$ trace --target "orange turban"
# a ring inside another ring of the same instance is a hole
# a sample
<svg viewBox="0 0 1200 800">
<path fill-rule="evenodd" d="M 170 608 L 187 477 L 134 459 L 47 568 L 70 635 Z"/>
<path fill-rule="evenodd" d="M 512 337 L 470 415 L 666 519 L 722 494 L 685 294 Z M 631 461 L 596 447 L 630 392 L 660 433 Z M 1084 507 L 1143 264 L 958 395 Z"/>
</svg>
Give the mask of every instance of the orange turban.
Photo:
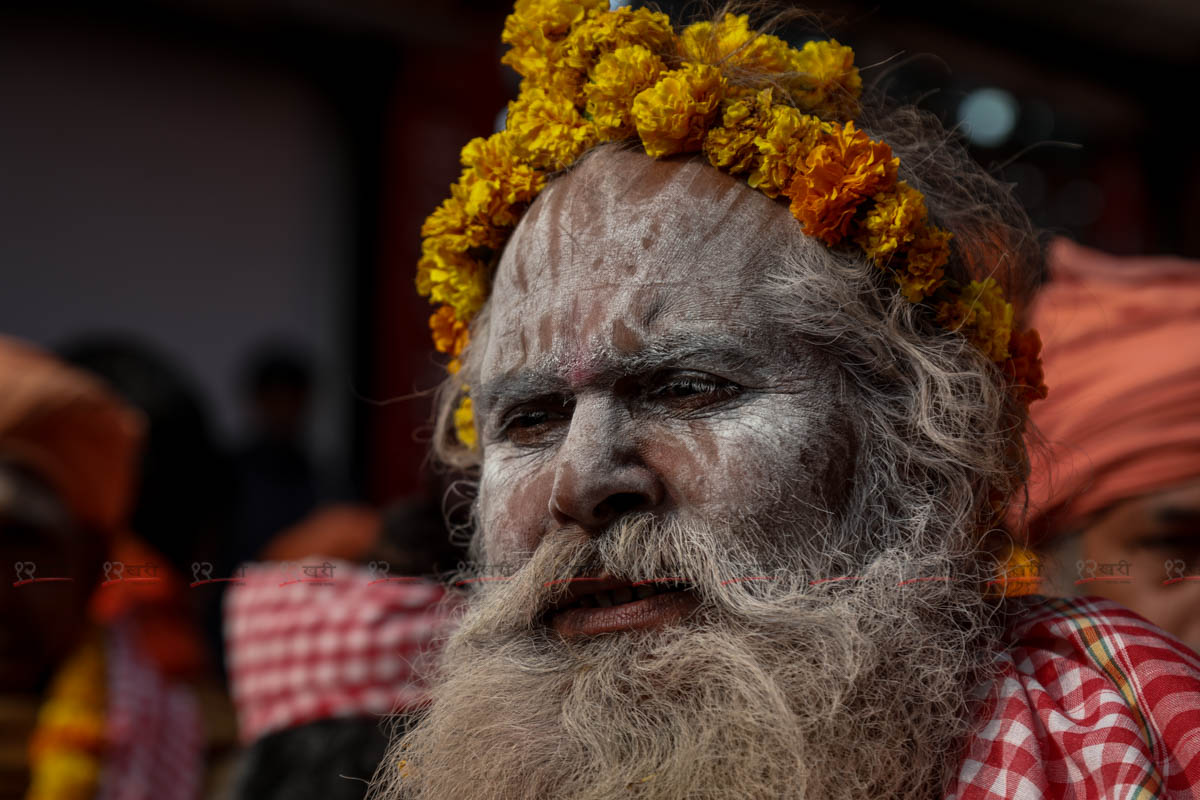
<svg viewBox="0 0 1200 800">
<path fill-rule="evenodd" d="M 1045 371 L 1050 389 L 1048 398 L 1031 406 L 1031 417 L 1045 444 L 1031 446 L 1032 471 L 1029 486 L 1029 534 L 1034 544 L 1054 533 L 1066 532 L 1091 514 L 1121 500 L 1167 488 L 1200 475 L 1200 263 L 1169 257 L 1117 258 L 1057 238 L 1049 251 L 1051 279 L 1033 302 L 1030 322 L 1042 334 Z"/>
<path fill-rule="evenodd" d="M 27 344 L 0 335 L 0 458 L 19 463 L 49 483 L 60 495 L 76 519 L 105 534 L 116 535 L 125 523 L 135 492 L 143 424 L 139 413 L 127 406 L 98 380 Z"/>
</svg>

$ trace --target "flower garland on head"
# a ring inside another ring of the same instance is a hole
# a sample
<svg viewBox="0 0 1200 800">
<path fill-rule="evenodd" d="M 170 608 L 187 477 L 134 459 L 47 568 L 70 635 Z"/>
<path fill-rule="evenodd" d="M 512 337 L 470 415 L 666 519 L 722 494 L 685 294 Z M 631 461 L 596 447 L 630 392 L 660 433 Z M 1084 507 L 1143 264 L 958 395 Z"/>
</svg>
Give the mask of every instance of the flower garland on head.
<svg viewBox="0 0 1200 800">
<path fill-rule="evenodd" d="M 888 146 L 855 127 L 862 83 L 850 49 L 835 40 L 812 42 L 796 49 L 777 37 L 751 30 L 746 15 L 727 14 L 721 21 L 695 23 L 676 35 L 666 14 L 626 7 L 610 10 L 608 0 L 518 0 L 501 37 L 511 47 L 501 59 L 523 77 L 518 98 L 509 105 L 506 130 L 468 143 L 461 153 L 463 170 L 448 199 L 425 221 L 416 287 L 438 307 L 430 319 L 436 349 L 450 356 L 449 371 L 457 373 L 471 322 L 489 296 L 491 271 L 516 223 L 553 173 L 567 168 L 598 143 L 637 138 L 652 158 L 701 151 L 715 167 L 744 179 L 769 197 L 785 199 L 805 233 L 832 247 L 853 247 L 891 277 L 907 301 L 930 304 L 939 324 L 960 332 L 1001 368 L 1016 396 L 1026 403 L 1044 396 L 1037 332 L 1015 330 L 1013 310 L 993 278 L 959 286 L 945 277 L 952 234 L 930 224 L 923 194 L 898 178 L 899 161 Z M 470 448 L 477 444 L 467 387 L 453 419 L 459 439 Z M 743 76 L 761 86 L 730 83 Z"/>
</svg>

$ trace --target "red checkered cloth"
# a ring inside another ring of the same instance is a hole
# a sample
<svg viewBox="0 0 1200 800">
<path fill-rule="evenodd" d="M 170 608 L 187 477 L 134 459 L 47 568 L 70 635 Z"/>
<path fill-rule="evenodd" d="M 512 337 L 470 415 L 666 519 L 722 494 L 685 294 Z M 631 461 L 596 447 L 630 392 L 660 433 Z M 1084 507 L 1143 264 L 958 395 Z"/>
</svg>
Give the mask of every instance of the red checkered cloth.
<svg viewBox="0 0 1200 800">
<path fill-rule="evenodd" d="M 138 649 L 135 631 L 131 623 L 120 621 L 110 626 L 107 639 L 108 703 L 106 726 L 107 743 L 97 800 L 194 800 L 200 796 L 204 767 L 204 737 L 199 709 L 193 694 L 186 686 L 166 680 L 148 657 Z"/>
<path fill-rule="evenodd" d="M 243 582 L 230 588 L 225 601 L 225 632 L 230 679 L 242 741 L 249 743 L 272 732 L 324 718 L 388 714 L 414 708 L 426 700 L 426 691 L 417 676 L 420 661 L 448 634 L 459 605 L 440 583 L 422 579 L 388 577 L 345 562 L 325 562 L 330 568 L 305 570 L 277 565 L 247 566 Z"/>
<path fill-rule="evenodd" d="M 1200 796 L 1200 656 L 1132 612 L 1112 602 L 1095 598 L 1065 600 L 1036 598 L 1012 628 L 1012 647 L 1003 655 L 1002 674 L 993 691 L 986 720 L 973 738 L 950 798 L 965 800 L 1068 798 L 1075 800 L 1138 800 L 1142 798 L 1192 799 Z"/>
</svg>

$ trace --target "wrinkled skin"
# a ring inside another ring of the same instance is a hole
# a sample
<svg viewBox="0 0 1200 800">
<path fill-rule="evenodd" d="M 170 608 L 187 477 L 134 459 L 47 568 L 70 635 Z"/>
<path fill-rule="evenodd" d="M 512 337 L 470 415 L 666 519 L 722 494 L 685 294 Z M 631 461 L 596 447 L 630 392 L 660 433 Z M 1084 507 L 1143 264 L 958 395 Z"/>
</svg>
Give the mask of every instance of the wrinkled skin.
<svg viewBox="0 0 1200 800">
<path fill-rule="evenodd" d="M 805 342 L 785 340 L 748 287 L 759 283 L 786 236 L 803 238 L 788 209 L 700 162 L 656 162 L 634 152 L 610 149 L 592 155 L 569 179 L 552 184 L 529 212 L 505 252 L 495 279 L 490 334 L 482 361 L 480 388 L 473 391 L 485 451 L 479 504 L 488 560 L 516 564 L 548 534 L 572 525 L 597 534 L 625 511 L 794 519 L 797 513 L 821 515 L 837 502 L 853 459 L 836 367 Z"/>
</svg>

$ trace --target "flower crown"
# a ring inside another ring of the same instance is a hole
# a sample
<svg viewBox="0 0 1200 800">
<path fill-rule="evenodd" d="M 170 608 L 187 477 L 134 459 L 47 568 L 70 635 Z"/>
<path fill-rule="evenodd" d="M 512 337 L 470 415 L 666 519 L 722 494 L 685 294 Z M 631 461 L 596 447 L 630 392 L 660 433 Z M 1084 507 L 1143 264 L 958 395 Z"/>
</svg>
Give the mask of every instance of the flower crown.
<svg viewBox="0 0 1200 800">
<path fill-rule="evenodd" d="M 609 0 L 517 0 L 501 37 L 512 48 L 500 59 L 524 76 L 518 98 L 509 105 L 505 131 L 470 141 L 461 152 L 463 170 L 450 195 L 425 222 L 416 288 L 438 307 L 430 319 L 436 349 L 450 356 L 449 371 L 456 374 L 472 320 L 488 297 L 492 269 L 518 220 L 554 173 L 567 168 L 598 143 L 639 138 L 647 154 L 655 158 L 701 151 L 713 166 L 745 180 L 771 198 L 785 198 L 805 233 L 831 246 L 854 248 L 894 279 L 907 301 L 930 304 L 940 326 L 962 333 L 1004 372 L 1015 396 L 1027 403 L 1044 396 L 1038 333 L 1014 328 L 1014 310 L 993 277 L 962 286 L 944 276 L 953 234 L 930 224 L 923 194 L 897 178 L 899 162 L 888 146 L 854 127 L 862 83 L 850 49 L 834 40 L 809 42 L 797 50 L 778 37 L 750 30 L 747 16 L 728 14 L 718 22 L 698 22 L 676 34 L 666 14 L 625 7 L 609 10 Z M 475 447 L 471 400 L 465 389 L 454 419 L 460 442 Z M 726 76 L 741 73 L 771 81 L 766 89 L 732 85 Z"/>
</svg>

